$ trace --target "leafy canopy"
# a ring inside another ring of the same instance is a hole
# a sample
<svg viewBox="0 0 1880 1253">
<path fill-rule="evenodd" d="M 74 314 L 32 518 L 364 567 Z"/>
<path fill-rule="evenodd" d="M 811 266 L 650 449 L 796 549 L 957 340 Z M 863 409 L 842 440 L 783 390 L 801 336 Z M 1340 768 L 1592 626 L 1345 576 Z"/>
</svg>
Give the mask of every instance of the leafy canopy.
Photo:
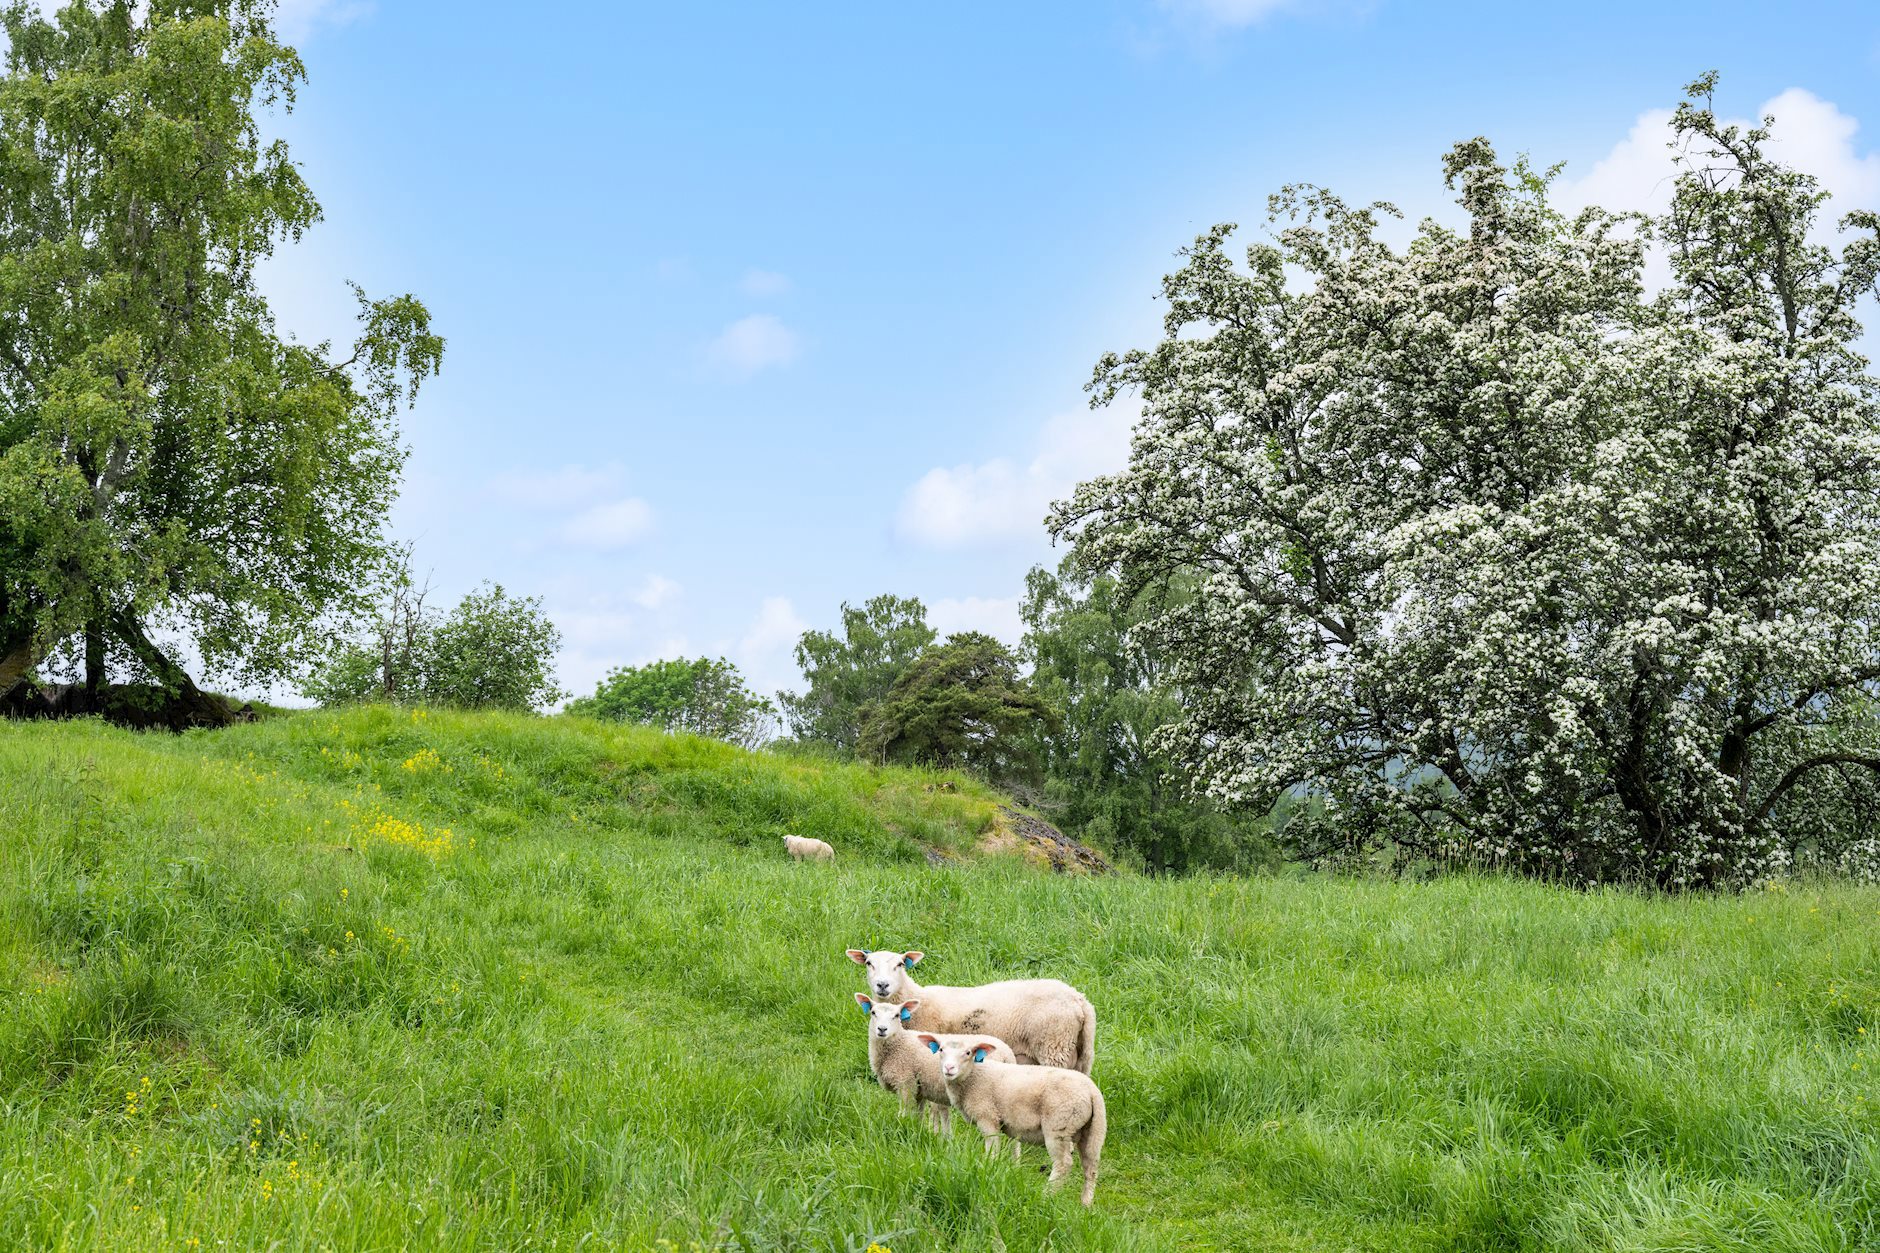
<svg viewBox="0 0 1880 1253">
<path fill-rule="evenodd" d="M 773 736 L 777 707 L 750 689 L 737 667 L 726 659 L 660 660 L 643 666 L 614 668 L 600 683 L 593 695 L 569 702 L 566 712 L 608 720 L 653 725 L 670 732 L 688 732 L 754 748 Z"/>
<path fill-rule="evenodd" d="M 500 584 L 486 584 L 467 595 L 446 615 L 424 608 L 422 594 L 413 595 L 404 583 L 395 587 L 369 633 L 345 644 L 302 687 L 308 696 L 327 706 L 374 700 L 472 709 L 531 710 L 550 705 L 563 697 L 552 670 L 561 637 L 553 622 L 542 612 L 539 598 L 510 596 Z"/>
<path fill-rule="evenodd" d="M 349 350 L 284 338 L 254 282 L 256 264 L 319 220 L 320 208 L 283 142 L 263 138 L 259 111 L 291 108 L 304 66 L 271 29 L 272 0 L 76 0 L 49 20 L 28 2 L 0 7 L 8 47 L 0 91 L 0 696 L 81 626 L 150 669 L 163 670 L 141 626 L 156 619 L 184 629 L 209 667 L 258 683 L 291 674 L 316 653 L 320 621 L 360 611 L 389 554 L 382 529 L 404 459 L 391 419 L 443 355 L 424 306 L 410 296 L 374 301 L 359 293 L 359 334 Z"/>
<path fill-rule="evenodd" d="M 1023 652 L 1033 666 L 1031 680 L 1043 700 L 1061 714 L 1061 724 L 1041 741 L 1046 792 L 1053 819 L 1080 839 L 1133 858 L 1153 872 L 1243 869 L 1269 859 L 1271 843 L 1260 815 L 1230 815 L 1215 801 L 1190 795 L 1178 767 L 1157 744 L 1157 733 L 1181 719 L 1181 699 L 1166 665 L 1155 653 L 1129 647 L 1129 632 L 1162 602 L 1192 598 L 1196 579 L 1184 571 L 1131 597 L 1109 573 L 1085 578 L 1070 558 L 1055 572 L 1033 568 L 1020 612 L 1026 627 Z"/>
<path fill-rule="evenodd" d="M 857 751 L 867 714 L 885 699 L 915 659 L 935 641 L 936 634 L 926 623 L 924 606 L 918 599 L 883 594 L 870 599 L 859 609 L 843 603 L 841 633 L 806 631 L 795 648 L 795 658 L 805 677 L 806 690 L 801 694 L 781 693 L 778 698 L 793 735 L 800 741 L 825 745 L 845 753 Z"/>
<path fill-rule="evenodd" d="M 1427 220 L 1401 252 L 1378 238 L 1387 206 L 1353 207 L 1318 187 L 1289 187 L 1272 199 L 1274 235 L 1233 263 L 1225 225 L 1201 236 L 1166 282 L 1166 338 L 1153 348 L 1103 359 L 1093 382 L 1097 402 L 1137 389 L 1145 406 L 1127 471 L 1083 485 L 1052 517 L 1088 568 L 1117 571 L 1128 595 L 1184 569 L 1200 575 L 1194 598 L 1165 602 L 1132 632 L 1137 647 L 1166 661 L 1185 714 L 1156 741 L 1223 802 L 1264 806 L 1294 788 L 1323 797 L 1327 822 L 1298 824 L 1308 853 L 1349 857 L 1382 847 L 1592 881 L 1639 879 L 1677 888 L 1751 881 L 1825 848 L 1880 766 L 1880 738 L 1867 711 L 1880 660 L 1880 406 L 1855 337 L 1880 264 L 1874 213 L 1850 213 L 1834 241 L 1816 220 L 1826 198 L 1813 179 L 1768 157 L 1769 126 L 1727 127 L 1710 110 L 1711 78 L 1697 82 L 1671 125 L 1681 170 L 1670 212 L 1649 222 L 1592 208 L 1568 217 L 1548 202 L 1548 176 L 1521 162 L 1508 169 L 1481 138 L 1456 146 L 1444 166 L 1468 221 L 1460 232 Z M 1648 242 L 1671 259 L 1671 287 L 1648 299 L 1640 282 Z"/>
<path fill-rule="evenodd" d="M 864 755 L 878 760 L 963 768 L 991 780 L 1026 780 L 1039 775 L 1035 738 L 1056 728 L 1056 714 L 1020 674 L 1018 658 L 996 639 L 980 632 L 951 634 L 943 645 L 924 651 L 896 682 L 886 699 L 870 709 L 857 746 Z"/>
</svg>

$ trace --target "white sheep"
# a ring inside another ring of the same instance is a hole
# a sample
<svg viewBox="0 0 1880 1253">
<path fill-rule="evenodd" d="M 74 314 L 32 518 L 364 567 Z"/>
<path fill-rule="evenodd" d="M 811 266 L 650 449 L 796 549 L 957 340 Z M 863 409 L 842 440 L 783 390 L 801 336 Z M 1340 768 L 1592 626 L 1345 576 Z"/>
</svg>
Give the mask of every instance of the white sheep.
<svg viewBox="0 0 1880 1253">
<path fill-rule="evenodd" d="M 868 1052 L 870 1069 L 883 1088 L 899 1096 L 903 1114 L 918 1106 L 924 1111 L 933 1130 L 944 1136 L 951 1136 L 952 1124 L 948 1099 L 937 1056 L 917 1043 L 905 1027 L 919 1002 L 892 1003 L 871 1001 L 864 993 L 856 993 L 855 1000 L 869 1017 Z M 980 1045 L 989 1046 L 988 1056 L 1000 1061 L 1013 1062 L 1014 1052 L 1002 1041 L 989 1037 L 972 1037 Z"/>
<path fill-rule="evenodd" d="M 989 1060 L 989 1041 L 972 1037 L 946 1044 L 932 1033 L 918 1032 L 913 1037 L 936 1057 L 951 1104 L 980 1129 L 988 1155 L 999 1153 L 998 1137 L 1002 1132 L 1017 1142 L 1045 1144 L 1052 1163 L 1048 1186 L 1055 1189 L 1069 1171 L 1074 1150 L 1081 1163 L 1084 1179 L 1081 1200 L 1086 1207 L 1092 1204 L 1106 1127 L 1106 1110 L 1102 1093 L 1087 1074 L 1059 1067 L 1011 1065 Z"/>
<path fill-rule="evenodd" d="M 848 958 L 865 967 L 869 989 L 876 999 L 921 1002 L 909 1027 L 936 1033 L 988 1034 L 1007 1041 L 1021 1064 L 1060 1066 L 1089 1074 L 1094 1063 L 1096 1036 L 1095 1008 L 1076 988 L 1055 979 L 1014 980 L 969 987 L 921 986 L 908 971 L 925 956 L 921 951 L 896 952 L 847 949 Z"/>
<path fill-rule="evenodd" d="M 794 835 L 786 835 L 782 837 L 787 851 L 794 860 L 833 861 L 835 854 L 833 848 L 827 843 L 819 839 Z"/>
</svg>

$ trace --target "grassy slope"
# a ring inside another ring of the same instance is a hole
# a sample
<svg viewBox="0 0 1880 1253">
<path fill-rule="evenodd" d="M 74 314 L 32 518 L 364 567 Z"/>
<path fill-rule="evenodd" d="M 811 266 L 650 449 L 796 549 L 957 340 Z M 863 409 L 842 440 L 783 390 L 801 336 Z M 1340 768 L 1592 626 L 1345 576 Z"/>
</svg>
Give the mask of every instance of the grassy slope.
<svg viewBox="0 0 1880 1253">
<path fill-rule="evenodd" d="M 872 1234 L 899 1252 L 1001 1249 L 1851 1249 L 1880 1246 L 1878 891 L 1839 887 L 1683 902 L 1462 879 L 1424 886 L 1297 879 L 1174 882 L 1054 878 L 1002 857 L 929 867 L 921 847 L 967 848 L 986 827 L 995 798 L 977 788 L 927 794 L 930 775 L 811 765 L 579 722 L 367 712 L 298 716 L 212 735 L 136 736 L 91 725 L 0 726 L 0 1230 L 39 1246 L 340 1248 L 573 1246 L 585 1232 L 625 1247 L 861 1248 Z M 1020 1166 L 980 1160 L 968 1134 L 941 1145 L 869 1083 L 849 945 L 925 947 L 934 982 L 1046 973 L 1074 981 L 1096 1001 L 1110 1132 L 1095 1214 L 1042 1194 L 1039 1149 Z M 773 836 L 792 828 L 827 836 L 843 851 L 835 867 L 790 865 Z"/>
</svg>

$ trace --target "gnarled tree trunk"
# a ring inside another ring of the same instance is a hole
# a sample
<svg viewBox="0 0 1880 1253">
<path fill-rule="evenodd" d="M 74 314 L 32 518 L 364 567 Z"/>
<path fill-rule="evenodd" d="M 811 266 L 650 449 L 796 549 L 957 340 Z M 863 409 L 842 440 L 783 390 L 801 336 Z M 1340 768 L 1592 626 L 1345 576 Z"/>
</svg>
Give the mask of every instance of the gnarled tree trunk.
<svg viewBox="0 0 1880 1253">
<path fill-rule="evenodd" d="M 236 713 L 227 702 L 198 688 L 184 670 L 165 654 L 151 641 L 134 615 L 126 611 L 119 611 L 111 617 L 111 632 L 125 644 L 157 681 L 172 694 L 179 714 L 178 722 L 185 726 L 225 727 L 236 721 Z"/>
</svg>

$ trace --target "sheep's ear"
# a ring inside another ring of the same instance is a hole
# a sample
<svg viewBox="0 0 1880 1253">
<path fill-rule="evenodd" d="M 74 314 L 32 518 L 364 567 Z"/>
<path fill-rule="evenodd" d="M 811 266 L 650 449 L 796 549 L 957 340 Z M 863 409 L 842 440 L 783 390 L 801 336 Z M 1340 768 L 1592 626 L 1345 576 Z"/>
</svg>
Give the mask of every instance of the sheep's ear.
<svg viewBox="0 0 1880 1253">
<path fill-rule="evenodd" d="M 936 1053 L 940 1052 L 940 1044 L 936 1037 L 931 1034 L 925 1033 L 918 1033 L 916 1036 L 917 1041 L 927 1046 L 931 1052 Z"/>
<path fill-rule="evenodd" d="M 856 993 L 854 996 L 855 1002 L 866 1012 L 872 1011 L 872 1001 L 863 993 Z"/>
<path fill-rule="evenodd" d="M 973 1059 L 976 1064 L 984 1061 L 987 1051 L 987 1047 L 983 1045 L 979 1045 L 974 1048 L 973 1055 Z"/>
<path fill-rule="evenodd" d="M 910 1021 L 913 1013 L 920 1005 L 920 1001 L 916 999 L 904 1002 L 901 1006 L 899 1015 L 902 1021 L 906 1022 Z"/>
<path fill-rule="evenodd" d="M 854 949 L 850 949 L 846 951 L 848 957 L 855 963 L 865 965 L 869 954 L 867 950 Z"/>
<path fill-rule="evenodd" d="M 924 958 L 925 954 L 921 951 L 908 951 L 903 954 L 903 958 L 906 966 L 911 967 L 915 965 Z"/>
</svg>

